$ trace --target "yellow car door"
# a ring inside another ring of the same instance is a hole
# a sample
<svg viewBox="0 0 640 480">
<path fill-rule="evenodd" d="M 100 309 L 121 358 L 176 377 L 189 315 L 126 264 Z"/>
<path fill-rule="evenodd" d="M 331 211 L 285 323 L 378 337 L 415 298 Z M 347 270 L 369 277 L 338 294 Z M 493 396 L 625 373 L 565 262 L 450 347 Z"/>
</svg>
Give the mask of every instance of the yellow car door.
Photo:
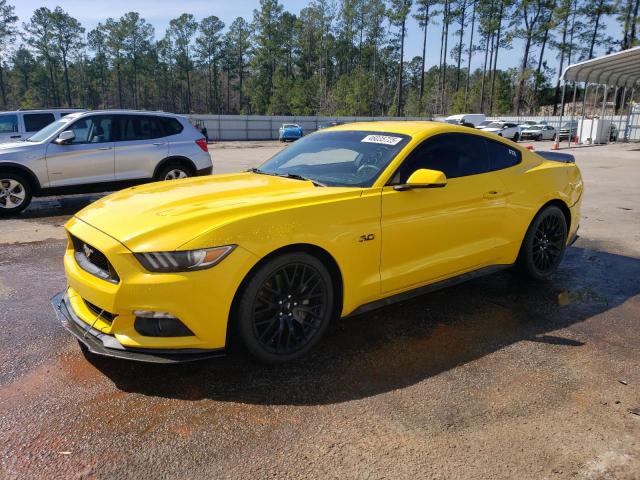
<svg viewBox="0 0 640 480">
<path fill-rule="evenodd" d="M 472 134 L 451 133 L 439 135 L 426 140 L 411 153 L 395 173 L 389 183 L 382 191 L 381 227 L 382 235 L 381 270 L 381 288 L 383 293 L 399 292 L 492 264 L 498 257 L 496 250 L 503 226 L 506 204 L 505 190 L 497 172 L 491 170 L 485 138 Z M 403 184 L 415 170 L 423 168 L 442 171 L 448 178 L 445 187 L 396 190 L 393 185 Z"/>
</svg>

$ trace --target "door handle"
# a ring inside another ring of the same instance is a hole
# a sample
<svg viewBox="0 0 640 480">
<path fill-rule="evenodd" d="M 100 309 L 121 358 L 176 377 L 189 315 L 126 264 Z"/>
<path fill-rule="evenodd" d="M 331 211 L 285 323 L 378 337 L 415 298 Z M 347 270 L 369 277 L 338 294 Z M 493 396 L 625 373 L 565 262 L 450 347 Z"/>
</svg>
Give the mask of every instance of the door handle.
<svg viewBox="0 0 640 480">
<path fill-rule="evenodd" d="M 157 143 L 153 143 L 153 145 L 157 146 L 164 145 L 167 143 L 165 142 L 155 142 Z"/>
<path fill-rule="evenodd" d="M 21 135 L 12 135 L 14 136 L 10 136 L 10 138 L 21 138 Z"/>
<path fill-rule="evenodd" d="M 493 199 L 498 197 L 501 195 L 500 192 L 494 190 L 490 190 L 492 191 L 485 192 L 483 196 L 483 198 L 488 199 Z"/>
<path fill-rule="evenodd" d="M 98 148 L 98 150 L 107 151 L 105 150 L 110 150 L 113 148 L 111 147 L 102 147 Z"/>
</svg>

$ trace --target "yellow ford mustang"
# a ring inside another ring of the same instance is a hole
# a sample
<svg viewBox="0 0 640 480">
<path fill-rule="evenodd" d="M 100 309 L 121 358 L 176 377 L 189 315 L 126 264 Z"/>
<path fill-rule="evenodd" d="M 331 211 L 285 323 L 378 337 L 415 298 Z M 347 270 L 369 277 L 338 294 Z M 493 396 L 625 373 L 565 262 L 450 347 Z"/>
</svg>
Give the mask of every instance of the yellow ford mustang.
<svg viewBox="0 0 640 480">
<path fill-rule="evenodd" d="M 319 341 L 331 320 L 483 273 L 514 264 L 534 279 L 545 278 L 556 269 L 578 229 L 583 180 L 570 155 L 541 156 L 507 140 L 473 129 L 434 122 L 382 122 L 342 125 L 312 134 L 281 151 L 259 168 L 246 172 L 166 182 L 131 188 L 106 197 L 84 209 L 67 223 L 69 239 L 64 261 L 69 287 L 52 301 L 63 324 L 93 353 L 146 361 L 169 362 L 213 356 L 223 350 L 232 331 L 253 355 L 264 362 L 288 361 L 304 355 Z"/>
</svg>

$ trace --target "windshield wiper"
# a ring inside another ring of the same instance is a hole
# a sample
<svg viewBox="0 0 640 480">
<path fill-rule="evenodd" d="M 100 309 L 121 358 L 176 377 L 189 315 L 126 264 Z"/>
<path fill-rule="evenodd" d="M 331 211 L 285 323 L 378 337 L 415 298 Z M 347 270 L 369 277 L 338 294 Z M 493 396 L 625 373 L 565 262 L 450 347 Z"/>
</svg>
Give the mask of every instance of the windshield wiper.
<svg viewBox="0 0 640 480">
<path fill-rule="evenodd" d="M 286 178 L 300 180 L 313 182 L 314 186 L 322 187 L 326 187 L 327 185 L 317 181 L 310 178 L 305 177 L 298 174 L 292 173 L 287 173 L 283 174 L 279 174 L 277 175 Z"/>
<path fill-rule="evenodd" d="M 248 172 L 266 175 L 276 176 L 293 179 L 306 181 L 310 181 L 316 186 L 322 187 L 326 187 L 327 185 L 317 181 L 297 174 L 291 173 L 283 173 L 283 174 L 272 172 L 268 172 L 261 170 L 257 168 L 251 168 L 246 171 Z"/>
</svg>

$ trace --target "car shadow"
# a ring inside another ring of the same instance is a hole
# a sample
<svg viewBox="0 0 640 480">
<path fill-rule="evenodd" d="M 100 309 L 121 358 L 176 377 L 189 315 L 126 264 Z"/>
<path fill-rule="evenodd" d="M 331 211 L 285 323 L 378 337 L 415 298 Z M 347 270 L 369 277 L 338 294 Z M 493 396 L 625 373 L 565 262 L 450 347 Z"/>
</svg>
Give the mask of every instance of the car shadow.
<svg viewBox="0 0 640 480">
<path fill-rule="evenodd" d="M 88 194 L 80 194 L 68 196 L 62 196 L 40 197 L 34 198 L 28 208 L 20 213 L 8 218 L 23 219 L 48 219 L 63 216 L 70 216 L 94 202 L 109 193 L 90 193 Z"/>
<path fill-rule="evenodd" d="M 89 355 L 88 359 L 123 391 L 153 396 L 191 400 L 210 399 L 257 404 L 317 405 L 354 400 L 408 386 L 521 341 L 542 342 L 558 348 L 582 348 L 584 341 L 560 336 L 552 332 L 588 319 L 619 305 L 640 292 L 640 260 L 587 248 L 569 248 L 559 272 L 549 281 L 537 283 L 525 280 L 508 270 L 338 322 L 331 327 L 322 343 L 307 357 L 292 364 L 273 366 L 260 365 L 240 353 L 198 363 L 164 366 L 111 360 Z"/>
</svg>

